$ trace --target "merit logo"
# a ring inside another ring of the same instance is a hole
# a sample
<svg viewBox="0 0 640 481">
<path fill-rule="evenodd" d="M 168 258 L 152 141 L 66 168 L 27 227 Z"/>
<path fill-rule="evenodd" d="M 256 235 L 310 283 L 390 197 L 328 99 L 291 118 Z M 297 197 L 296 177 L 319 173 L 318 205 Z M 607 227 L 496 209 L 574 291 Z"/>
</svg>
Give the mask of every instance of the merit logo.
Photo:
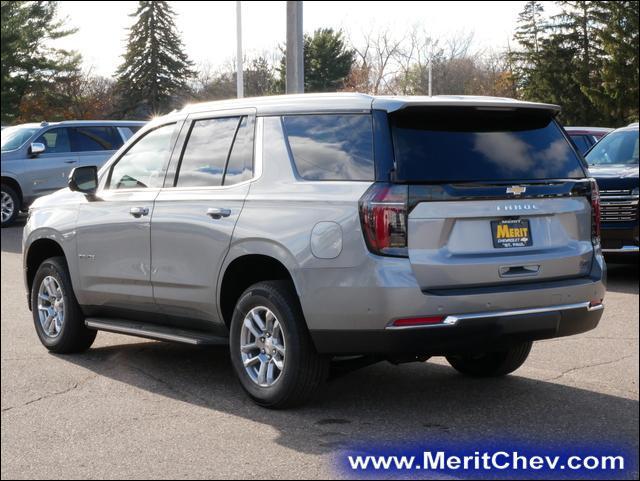
<svg viewBox="0 0 640 481">
<path fill-rule="evenodd" d="M 505 224 L 497 225 L 496 239 L 514 239 L 519 238 L 523 240 L 529 237 L 529 229 L 526 227 L 521 227 L 515 228 Z"/>
</svg>

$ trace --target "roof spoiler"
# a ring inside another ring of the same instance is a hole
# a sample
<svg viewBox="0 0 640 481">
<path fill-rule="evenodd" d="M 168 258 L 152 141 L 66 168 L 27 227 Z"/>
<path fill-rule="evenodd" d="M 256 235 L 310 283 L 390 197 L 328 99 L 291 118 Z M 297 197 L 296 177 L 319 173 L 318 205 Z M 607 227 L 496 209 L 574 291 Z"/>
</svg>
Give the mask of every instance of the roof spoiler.
<svg viewBox="0 0 640 481">
<path fill-rule="evenodd" d="M 542 103 L 522 101 L 504 98 L 480 97 L 464 97 L 466 96 L 452 97 L 443 96 L 441 97 L 436 96 L 432 97 L 380 97 L 374 98 L 371 108 L 385 110 L 391 113 L 411 107 L 463 107 L 474 108 L 479 110 L 496 111 L 507 111 L 519 109 L 543 110 L 548 112 L 555 117 L 558 115 L 561 109 L 559 105 Z"/>
</svg>

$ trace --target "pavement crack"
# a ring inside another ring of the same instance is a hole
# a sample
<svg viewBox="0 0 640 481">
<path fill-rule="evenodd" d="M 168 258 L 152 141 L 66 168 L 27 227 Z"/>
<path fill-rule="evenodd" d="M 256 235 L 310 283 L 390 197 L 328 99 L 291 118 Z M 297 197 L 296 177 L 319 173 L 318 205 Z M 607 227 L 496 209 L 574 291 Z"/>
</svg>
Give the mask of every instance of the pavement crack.
<svg viewBox="0 0 640 481">
<path fill-rule="evenodd" d="M 634 354 L 626 355 L 616 359 L 610 361 L 594 363 L 576 367 L 567 370 L 562 372 L 558 375 L 544 380 L 546 381 L 552 381 L 557 380 L 567 375 L 577 371 L 593 367 L 608 365 L 623 361 L 623 360 L 628 359 L 634 356 Z"/>
<path fill-rule="evenodd" d="M 15 406 L 11 406 L 4 408 L 2 408 L 1 412 L 4 413 L 36 403 L 44 400 L 63 395 L 75 390 L 90 380 L 95 378 L 98 375 L 93 375 L 75 383 L 74 385 L 66 389 L 43 395 L 35 399 L 30 400 L 26 402 Z"/>
</svg>

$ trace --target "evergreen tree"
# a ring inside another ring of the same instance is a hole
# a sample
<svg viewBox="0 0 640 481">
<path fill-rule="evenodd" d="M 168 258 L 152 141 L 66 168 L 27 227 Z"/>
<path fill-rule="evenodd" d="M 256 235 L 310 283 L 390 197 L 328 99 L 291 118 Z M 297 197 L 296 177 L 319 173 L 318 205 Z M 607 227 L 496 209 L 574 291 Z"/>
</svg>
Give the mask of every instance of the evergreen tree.
<svg viewBox="0 0 640 481">
<path fill-rule="evenodd" d="M 598 85 L 589 89 L 586 93 L 602 114 L 610 119 L 611 125 L 618 126 L 638 119 L 639 85 L 639 1 L 609 1 L 599 3 L 596 15 L 603 26 L 598 30 L 597 34 L 604 56 Z"/>
<path fill-rule="evenodd" d="M 343 87 L 350 72 L 355 59 L 355 52 L 348 47 L 341 31 L 335 31 L 331 28 L 317 29 L 312 35 L 304 34 L 304 86 L 305 92 L 334 92 Z M 284 91 L 286 75 L 286 55 L 284 55 L 279 70 L 280 76 L 279 89 Z"/>
<path fill-rule="evenodd" d="M 525 97 L 535 99 L 542 97 L 536 76 L 541 62 L 541 51 L 546 29 L 546 22 L 544 18 L 544 7 L 541 1 L 528 1 L 518 17 L 518 25 L 513 39 L 519 44 L 516 50 L 509 52 L 509 61 L 512 65 L 517 86 Z"/>
<path fill-rule="evenodd" d="M 58 1 L 1 1 L 1 111 L 2 123 L 12 123 L 20 116 L 20 106 L 25 96 L 49 92 L 53 95 L 56 84 L 78 74 L 80 57 L 77 53 L 48 47 L 51 40 L 60 38 L 76 32 L 72 29 L 64 29 L 62 20 L 57 19 Z"/>
<path fill-rule="evenodd" d="M 174 107 L 180 99 L 186 97 L 189 91 L 189 80 L 196 74 L 192 69 L 193 65 L 184 51 L 182 42 L 178 34 L 174 20 L 175 13 L 166 1 L 140 1 L 136 11 L 130 16 L 138 18 L 130 30 L 127 50 L 122 64 L 117 71 L 117 88 L 122 114 L 132 113 L 136 116 L 142 117 L 166 111 Z"/>
<path fill-rule="evenodd" d="M 602 27 L 598 14 L 599 6 L 599 1 L 564 1 L 559 3 L 563 8 L 563 12 L 555 17 L 556 22 L 553 33 L 561 43 L 562 47 L 572 53 L 574 71 L 573 80 L 579 87 L 579 93 L 573 101 L 576 110 L 582 123 L 589 125 L 603 121 L 602 116 L 589 98 L 588 93 L 597 87 L 599 72 L 602 66 L 602 50 L 597 31 Z"/>
</svg>

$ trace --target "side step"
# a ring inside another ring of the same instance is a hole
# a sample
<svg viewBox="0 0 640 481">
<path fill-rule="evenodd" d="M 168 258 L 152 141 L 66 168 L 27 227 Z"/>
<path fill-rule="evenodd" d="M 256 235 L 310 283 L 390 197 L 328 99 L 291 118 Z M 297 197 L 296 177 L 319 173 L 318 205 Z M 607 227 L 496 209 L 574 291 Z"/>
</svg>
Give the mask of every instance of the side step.
<svg viewBox="0 0 640 481">
<path fill-rule="evenodd" d="M 202 331 L 187 330 L 175 328 L 167 326 L 161 326 L 148 323 L 137 322 L 119 319 L 95 318 L 86 318 L 85 325 L 91 329 L 122 334 L 156 340 L 167 341 L 200 346 L 207 345 L 228 345 L 228 339 L 221 337 Z"/>
</svg>

